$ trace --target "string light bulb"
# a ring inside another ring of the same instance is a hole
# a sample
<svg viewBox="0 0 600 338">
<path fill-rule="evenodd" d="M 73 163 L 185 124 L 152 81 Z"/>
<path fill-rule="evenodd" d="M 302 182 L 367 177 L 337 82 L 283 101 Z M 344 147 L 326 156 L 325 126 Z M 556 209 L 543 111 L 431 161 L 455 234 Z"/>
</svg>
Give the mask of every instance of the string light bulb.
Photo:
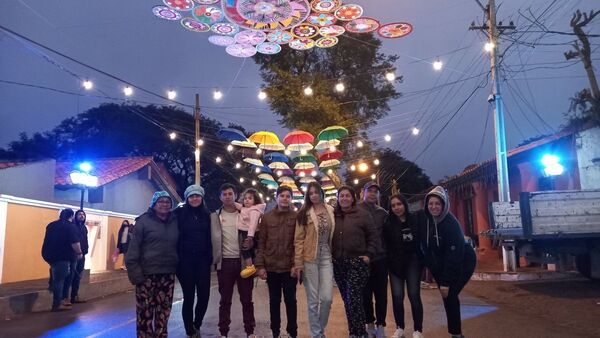
<svg viewBox="0 0 600 338">
<path fill-rule="evenodd" d="M 351 165 L 350 169 L 351 171 L 355 171 L 356 170 L 356 166 L 354 164 L 352 165 Z"/>
<path fill-rule="evenodd" d="M 231 152 L 235 149 L 234 148 L 230 143 L 227 147 L 227 151 L 230 152 Z"/>
<path fill-rule="evenodd" d="M 359 140 L 356 144 L 358 148 L 362 148 L 364 144 L 363 143 L 363 142 Z"/>
<path fill-rule="evenodd" d="M 374 174 L 372 174 L 371 177 L 372 180 L 375 180 L 376 179 L 376 175 Z"/>
<path fill-rule="evenodd" d="M 354 181 L 353 181 L 356 186 L 359 182 L 359 180 L 358 179 L 354 179 Z"/>
<path fill-rule="evenodd" d="M 252 186 L 255 186 L 256 185 L 256 181 L 254 180 L 252 180 L 251 183 Z"/>
<path fill-rule="evenodd" d="M 242 177 L 239 179 L 240 183 L 244 183 L 245 179 Z"/>
<path fill-rule="evenodd" d="M 486 52 L 490 52 L 495 48 L 495 44 L 492 42 L 487 42 L 486 44 L 485 42 L 484 49 Z"/>
<path fill-rule="evenodd" d="M 313 170 L 311 173 L 311 176 L 315 177 L 316 175 L 317 177 L 317 171 Z"/>
<path fill-rule="evenodd" d="M 443 66 L 443 62 L 438 59 L 440 58 L 436 59 L 436 61 L 434 61 L 432 65 L 433 65 L 434 70 L 441 70 Z"/>
<path fill-rule="evenodd" d="M 263 91 L 260 91 L 258 95 L 259 100 L 261 100 L 261 101 L 266 99 L 267 97 L 267 93 Z"/>
<path fill-rule="evenodd" d="M 313 95 L 313 89 L 309 86 L 308 86 L 304 88 L 304 93 L 306 96 L 310 96 Z"/>
<path fill-rule="evenodd" d="M 222 161 L 221 157 L 217 156 L 215 160 L 216 163 L 220 163 Z"/>
<path fill-rule="evenodd" d="M 216 100 L 220 100 L 221 99 L 223 95 L 221 91 L 217 89 L 218 90 L 215 90 L 213 94 L 213 98 Z"/>
<path fill-rule="evenodd" d="M 277 176 L 282 176 L 283 172 L 281 171 L 277 171 L 276 175 L 277 173 Z"/>
<path fill-rule="evenodd" d="M 340 93 L 345 91 L 345 85 L 341 82 L 340 82 L 335 85 L 335 90 Z"/>
<path fill-rule="evenodd" d="M 262 153 L 262 149 L 260 148 L 259 148 L 255 151 L 257 152 L 255 153 L 260 155 Z"/>
<path fill-rule="evenodd" d="M 333 174 L 333 170 L 332 169 L 328 169 L 327 173 L 330 175 Z"/>
<path fill-rule="evenodd" d="M 287 149 L 284 151 L 285 156 L 286 155 L 287 156 L 291 155 L 291 151 Z"/>
<path fill-rule="evenodd" d="M 173 90 L 169 90 L 167 93 L 167 96 L 169 100 L 173 100 L 177 97 L 177 93 Z"/>
<path fill-rule="evenodd" d="M 416 136 L 420 133 L 420 130 L 418 128 L 414 127 L 412 129 L 412 134 Z"/>
<path fill-rule="evenodd" d="M 301 177 L 305 177 L 306 176 L 305 172 L 300 172 L 299 176 Z"/>
<path fill-rule="evenodd" d="M 375 159 L 373 163 L 376 165 L 379 165 L 380 164 L 380 160 L 379 159 Z"/>
<path fill-rule="evenodd" d="M 333 145 L 329 147 L 329 151 L 332 152 L 336 151 L 336 147 Z"/>
<path fill-rule="evenodd" d="M 89 80 L 85 80 L 84 82 L 83 80 L 82 86 L 87 90 L 91 90 L 93 87 L 93 82 Z"/>
<path fill-rule="evenodd" d="M 131 96 L 133 94 L 133 90 L 130 86 L 126 86 L 123 90 L 124 94 L 127 96 Z"/>
<path fill-rule="evenodd" d="M 387 133 L 384 137 L 384 139 L 386 142 L 390 142 L 391 140 L 391 136 L 388 134 Z"/>
<path fill-rule="evenodd" d="M 204 143 L 205 142 L 201 139 L 200 138 L 197 142 L 198 147 L 199 146 L 202 146 Z"/>
<path fill-rule="evenodd" d="M 174 132 L 171 132 L 169 135 L 169 136 L 171 140 L 175 140 L 177 136 L 178 135 Z"/>
<path fill-rule="evenodd" d="M 367 164 L 363 162 L 364 163 L 360 163 L 358 169 L 359 167 L 359 171 L 363 172 L 367 171 L 369 167 L 368 166 Z"/>
<path fill-rule="evenodd" d="M 240 169 L 241 168 L 241 164 L 240 163 L 236 163 L 235 166 L 236 169 Z"/>
<path fill-rule="evenodd" d="M 261 172 L 261 170 L 258 166 L 256 169 L 255 167 L 255 173 L 257 173 L 257 174 Z"/>
<path fill-rule="evenodd" d="M 391 82 L 395 81 L 396 77 L 396 75 L 392 72 L 387 72 L 385 75 L 386 80 L 390 82 Z"/>
</svg>

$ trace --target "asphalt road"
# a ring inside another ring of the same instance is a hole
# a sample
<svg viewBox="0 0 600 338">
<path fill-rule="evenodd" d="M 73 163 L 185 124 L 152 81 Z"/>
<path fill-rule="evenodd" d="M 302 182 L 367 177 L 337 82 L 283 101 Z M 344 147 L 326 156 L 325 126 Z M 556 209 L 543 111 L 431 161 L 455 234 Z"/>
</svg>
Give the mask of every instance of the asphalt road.
<svg viewBox="0 0 600 338">
<path fill-rule="evenodd" d="M 105 337 L 110 338 L 135 337 L 135 306 L 133 293 L 129 292 L 91 301 L 84 304 L 76 304 L 71 311 L 57 313 L 45 312 L 29 314 L 19 318 L 0 323 L 0 337 Z M 529 311 L 520 311 L 520 307 L 527 307 L 527 302 L 517 305 L 493 305 L 495 298 L 503 297 L 502 293 L 490 291 L 485 297 L 481 296 L 477 297 L 467 289 L 461 296 L 463 320 L 463 331 L 466 337 L 590 337 L 589 331 L 577 329 L 578 325 L 563 325 L 564 320 L 572 324 L 573 318 L 559 318 L 553 319 L 546 315 L 538 315 Z M 450 336 L 446 333 L 445 316 L 438 290 L 421 290 L 425 309 L 424 336 L 432 338 Z M 255 314 L 257 325 L 255 332 L 258 336 L 270 337 L 268 301 L 268 290 L 265 282 L 259 280 L 254 291 Z M 328 338 L 347 337 L 347 326 L 342 302 L 337 289 L 335 289 L 333 306 L 327 331 Z M 201 332 L 203 337 L 217 337 L 218 307 L 219 296 L 216 284 L 216 276 L 214 276 L 209 307 Z M 177 289 L 169 326 L 169 337 L 185 337 L 181 316 L 181 292 Z M 298 305 L 298 324 L 301 337 L 308 337 L 308 329 L 306 307 L 306 300 L 303 287 L 299 286 L 297 291 Z M 245 337 L 242 326 L 240 304 L 234 292 L 230 337 Z M 390 300 L 388 306 L 387 333 L 390 337 L 395 327 Z M 407 320 L 407 330 L 411 338 L 412 322 L 408 302 L 406 298 Z M 477 294 L 485 294 L 487 286 L 478 283 Z M 281 325 L 285 327 L 284 317 Z M 285 317 L 285 310 L 281 315 Z"/>
</svg>

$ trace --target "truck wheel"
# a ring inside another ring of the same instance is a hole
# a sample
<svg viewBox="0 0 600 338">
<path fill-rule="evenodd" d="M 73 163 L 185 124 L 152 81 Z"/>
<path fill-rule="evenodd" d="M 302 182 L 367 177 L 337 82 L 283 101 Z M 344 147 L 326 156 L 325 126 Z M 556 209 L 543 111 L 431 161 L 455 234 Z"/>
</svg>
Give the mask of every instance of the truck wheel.
<svg viewBox="0 0 600 338">
<path fill-rule="evenodd" d="M 576 265 L 577 269 L 584 277 L 592 279 L 591 278 L 591 258 L 590 254 L 580 254 L 576 256 Z"/>
</svg>

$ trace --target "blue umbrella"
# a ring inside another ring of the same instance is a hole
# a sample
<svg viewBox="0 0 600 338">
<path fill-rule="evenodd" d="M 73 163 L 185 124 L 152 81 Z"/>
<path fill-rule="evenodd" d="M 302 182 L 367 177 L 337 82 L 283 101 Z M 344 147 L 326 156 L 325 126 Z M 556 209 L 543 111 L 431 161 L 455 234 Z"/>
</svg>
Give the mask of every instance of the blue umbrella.
<svg viewBox="0 0 600 338">
<path fill-rule="evenodd" d="M 267 166 L 260 166 L 252 165 L 252 170 L 256 170 L 254 169 L 259 168 L 261 173 L 268 173 L 272 174 L 274 172 Z"/>
<path fill-rule="evenodd" d="M 287 156 L 281 153 L 277 152 L 272 152 L 265 154 L 263 157 L 264 160 L 270 162 L 283 162 L 287 163 L 289 160 Z"/>
<path fill-rule="evenodd" d="M 240 130 L 233 128 L 223 128 L 218 131 L 217 131 L 216 135 L 221 139 L 232 141 L 247 141 L 247 137 Z"/>
</svg>

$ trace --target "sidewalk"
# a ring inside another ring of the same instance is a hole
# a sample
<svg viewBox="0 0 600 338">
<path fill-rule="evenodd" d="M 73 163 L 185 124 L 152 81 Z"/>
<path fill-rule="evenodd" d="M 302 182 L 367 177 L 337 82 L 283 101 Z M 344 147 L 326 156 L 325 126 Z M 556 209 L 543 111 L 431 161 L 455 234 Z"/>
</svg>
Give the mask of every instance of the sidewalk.
<svg viewBox="0 0 600 338">
<path fill-rule="evenodd" d="M 52 295 L 48 290 L 48 279 L 41 279 L 12 283 L 0 284 L 0 320 L 6 320 L 23 314 L 32 312 L 49 311 L 52 303 Z M 87 300 L 102 297 L 109 295 L 134 290 L 128 279 L 125 271 L 108 271 L 99 273 L 89 274 L 89 270 L 86 270 L 82 279 L 79 293 L 81 298 Z"/>
<path fill-rule="evenodd" d="M 519 267 L 516 272 L 505 272 L 503 269 L 503 264 L 501 258 L 495 258 L 491 257 L 486 259 L 478 258 L 476 269 L 471 279 L 471 280 L 482 281 L 519 281 L 542 280 L 553 280 L 571 278 L 579 276 L 579 272 L 564 272 L 564 273 L 547 270 L 541 267 Z"/>
</svg>

